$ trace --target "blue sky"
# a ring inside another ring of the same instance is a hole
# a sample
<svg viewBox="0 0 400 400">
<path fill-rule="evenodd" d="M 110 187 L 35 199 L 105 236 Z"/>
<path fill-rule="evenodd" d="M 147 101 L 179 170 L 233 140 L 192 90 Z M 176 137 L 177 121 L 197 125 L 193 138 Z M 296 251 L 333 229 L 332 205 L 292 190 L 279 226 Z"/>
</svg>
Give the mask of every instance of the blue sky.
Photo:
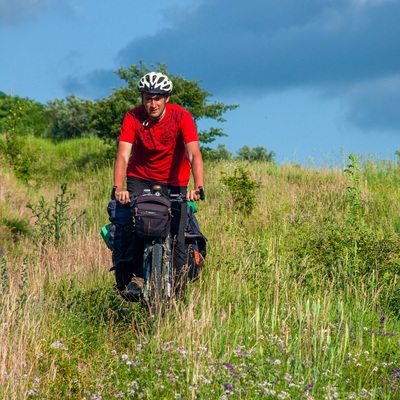
<svg viewBox="0 0 400 400">
<path fill-rule="evenodd" d="M 241 106 L 226 114 L 227 122 L 219 125 L 229 136 L 218 140 L 234 153 L 244 145 L 265 147 L 276 152 L 278 162 L 292 162 L 336 165 L 347 159 L 349 153 L 396 160 L 395 151 L 400 149 L 400 0 L 154 0 L 150 2 L 127 0 L 0 0 L 0 91 L 44 102 L 73 94 L 83 98 L 96 99 L 108 96 L 120 83 L 113 71 L 143 61 L 148 65 L 159 61 L 167 64 L 170 73 L 199 81 L 213 96 L 212 100 Z"/>
</svg>

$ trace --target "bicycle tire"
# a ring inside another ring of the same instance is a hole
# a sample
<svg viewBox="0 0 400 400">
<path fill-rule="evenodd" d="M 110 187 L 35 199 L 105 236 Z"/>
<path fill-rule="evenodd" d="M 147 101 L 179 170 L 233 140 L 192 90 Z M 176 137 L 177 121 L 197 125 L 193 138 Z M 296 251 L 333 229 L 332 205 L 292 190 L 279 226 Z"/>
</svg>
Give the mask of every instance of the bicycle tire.
<svg viewBox="0 0 400 400">
<path fill-rule="evenodd" d="M 161 244 L 157 243 L 153 245 L 151 256 L 151 271 L 149 293 L 148 299 L 150 312 L 151 312 L 152 316 L 157 316 L 160 312 L 163 304 L 164 290 L 163 267 L 163 249 Z"/>
</svg>

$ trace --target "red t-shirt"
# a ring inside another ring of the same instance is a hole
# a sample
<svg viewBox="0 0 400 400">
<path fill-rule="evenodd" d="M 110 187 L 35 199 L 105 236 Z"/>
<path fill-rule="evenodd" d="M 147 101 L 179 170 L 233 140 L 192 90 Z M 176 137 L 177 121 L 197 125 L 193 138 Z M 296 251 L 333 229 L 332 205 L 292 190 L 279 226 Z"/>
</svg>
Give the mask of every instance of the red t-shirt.
<svg viewBox="0 0 400 400">
<path fill-rule="evenodd" d="M 143 106 L 139 106 L 129 111 L 125 116 L 120 133 L 119 141 L 133 143 L 133 151 L 128 166 L 127 175 L 141 179 L 154 181 L 173 186 L 187 186 L 190 176 L 190 166 L 186 151 L 185 144 L 198 140 L 197 130 L 192 116 L 186 109 L 174 104 L 167 104 L 165 116 L 160 121 L 153 123 L 148 117 Z"/>
</svg>

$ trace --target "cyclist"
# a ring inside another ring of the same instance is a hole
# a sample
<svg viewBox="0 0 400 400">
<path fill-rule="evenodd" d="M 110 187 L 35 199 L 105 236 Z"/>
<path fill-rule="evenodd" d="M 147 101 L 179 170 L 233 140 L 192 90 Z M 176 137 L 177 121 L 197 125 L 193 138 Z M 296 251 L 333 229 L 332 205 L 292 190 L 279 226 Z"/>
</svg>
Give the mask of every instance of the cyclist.
<svg viewBox="0 0 400 400">
<path fill-rule="evenodd" d="M 155 184 L 160 185 L 163 193 L 183 193 L 188 201 L 195 201 L 200 199 L 199 187 L 204 187 L 204 168 L 195 123 L 189 111 L 175 104 L 169 103 L 173 85 L 171 81 L 166 75 L 156 72 L 150 72 L 143 76 L 138 83 L 138 89 L 141 94 L 142 104 L 126 113 L 122 124 L 114 167 L 114 181 L 113 192 L 116 202 L 111 202 L 109 207 L 110 219 L 115 225 L 113 257 L 113 267 L 115 271 L 116 283 L 115 287 L 126 300 L 135 301 L 141 289 L 138 283 L 143 276 L 143 241 L 132 233 L 132 216 L 128 212 L 130 199 L 142 193 L 145 188 L 151 189 Z M 175 277 L 182 278 L 186 261 L 184 231 L 186 223 L 186 204 L 173 203 L 171 230 L 173 241 L 173 269 Z M 194 188 L 188 190 L 187 186 L 192 172 Z"/>
</svg>

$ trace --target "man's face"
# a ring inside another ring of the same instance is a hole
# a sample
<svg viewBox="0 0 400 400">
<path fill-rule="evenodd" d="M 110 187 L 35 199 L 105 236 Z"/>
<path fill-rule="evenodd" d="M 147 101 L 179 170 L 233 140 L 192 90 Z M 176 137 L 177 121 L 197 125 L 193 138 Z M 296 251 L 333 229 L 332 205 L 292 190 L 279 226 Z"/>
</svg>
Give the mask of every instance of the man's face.
<svg viewBox="0 0 400 400">
<path fill-rule="evenodd" d="M 169 100 L 170 96 L 163 95 L 159 94 L 143 93 L 142 98 L 142 102 L 145 109 L 150 119 L 155 120 L 159 119 L 164 111 L 165 107 Z"/>
</svg>

